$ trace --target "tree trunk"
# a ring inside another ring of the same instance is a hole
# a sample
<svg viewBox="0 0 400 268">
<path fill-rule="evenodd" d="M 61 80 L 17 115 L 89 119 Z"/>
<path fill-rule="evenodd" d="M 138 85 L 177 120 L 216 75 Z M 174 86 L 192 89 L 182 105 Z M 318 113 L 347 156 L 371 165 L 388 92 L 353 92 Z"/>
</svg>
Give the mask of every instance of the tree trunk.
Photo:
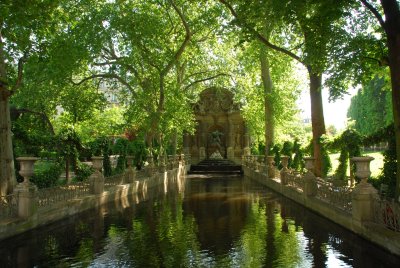
<svg viewBox="0 0 400 268">
<path fill-rule="evenodd" d="M 313 72 L 311 67 L 307 67 L 310 79 L 310 89 L 311 111 L 312 128 L 313 138 L 313 152 L 315 160 L 315 164 L 314 171 L 316 176 L 318 177 L 322 176 L 322 153 L 321 146 L 319 141 L 321 136 L 326 133 L 325 128 L 323 109 L 322 94 L 322 74 L 317 74 Z"/>
<path fill-rule="evenodd" d="M 262 82 L 263 80 L 264 96 L 265 104 L 264 108 L 265 114 L 265 155 L 267 156 L 274 142 L 274 131 L 275 127 L 274 122 L 273 106 L 272 99 L 273 83 L 271 77 L 269 61 L 268 59 L 266 46 L 261 46 L 260 51 L 261 74 Z"/>
<path fill-rule="evenodd" d="M 0 83 L 0 194 L 5 195 L 11 193 L 16 183 L 14 168 L 14 160 L 12 144 L 11 122 L 10 118 L 9 105 L 9 98 L 10 94 L 6 87 Z"/>
<path fill-rule="evenodd" d="M 393 110 L 395 133 L 397 161 L 396 186 L 395 192 L 396 200 L 398 200 L 400 193 L 400 123 L 400 15 L 399 4 L 394 0 L 381 0 L 382 6 L 384 10 L 386 20 L 384 29 L 387 35 L 387 43 L 389 55 L 389 64 L 391 77 Z"/>
</svg>

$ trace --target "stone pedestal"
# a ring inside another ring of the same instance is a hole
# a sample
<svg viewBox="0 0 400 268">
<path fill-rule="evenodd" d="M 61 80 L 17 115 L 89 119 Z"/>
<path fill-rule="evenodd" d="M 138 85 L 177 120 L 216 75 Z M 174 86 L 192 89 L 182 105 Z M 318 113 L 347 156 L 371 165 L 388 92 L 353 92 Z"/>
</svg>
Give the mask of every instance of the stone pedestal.
<svg viewBox="0 0 400 268">
<path fill-rule="evenodd" d="M 89 177 L 89 179 L 91 186 L 91 194 L 96 194 L 94 195 L 102 194 L 104 191 L 104 177 L 101 171 L 103 164 L 103 157 L 99 157 L 93 156 L 95 157 L 92 157 L 93 168 L 95 169 L 94 173 Z"/>
<path fill-rule="evenodd" d="M 315 158 L 311 157 L 305 157 L 304 159 L 306 163 L 306 167 L 307 171 L 305 175 L 304 176 L 304 193 L 307 197 L 316 196 L 318 188 L 317 187 L 316 177 L 315 176 L 313 172 L 314 168 L 314 164 Z"/>
<path fill-rule="evenodd" d="M 37 193 L 38 191 L 37 186 L 31 183 L 19 183 L 15 188 L 13 192 L 17 194 L 18 202 L 18 217 L 24 219 L 30 218 L 31 217 L 36 214 L 37 210 L 37 201 L 38 197 Z"/>
<path fill-rule="evenodd" d="M 352 206 L 353 219 L 360 222 L 371 221 L 374 219 L 373 210 L 374 201 L 379 198 L 377 190 L 371 185 L 367 181 L 367 180 L 371 173 L 370 170 L 370 162 L 375 158 L 369 157 L 354 157 L 351 159 L 356 165 L 356 177 L 361 178 L 361 183 L 357 184 L 353 191 L 352 200 Z"/>
<path fill-rule="evenodd" d="M 287 185 L 287 174 L 289 171 L 288 167 L 287 169 L 288 161 L 289 157 L 287 156 L 281 156 L 281 162 L 283 167 L 280 172 L 281 182 L 282 185 Z"/>
<path fill-rule="evenodd" d="M 274 161 L 274 156 L 267 156 L 266 158 L 267 164 L 268 178 L 274 178 L 275 176 L 275 169 L 273 165 Z"/>
<path fill-rule="evenodd" d="M 135 168 L 132 167 L 132 161 L 134 157 L 132 156 L 126 156 L 127 164 L 127 168 L 125 172 L 124 182 L 125 184 L 132 183 L 134 182 L 135 178 Z"/>
</svg>

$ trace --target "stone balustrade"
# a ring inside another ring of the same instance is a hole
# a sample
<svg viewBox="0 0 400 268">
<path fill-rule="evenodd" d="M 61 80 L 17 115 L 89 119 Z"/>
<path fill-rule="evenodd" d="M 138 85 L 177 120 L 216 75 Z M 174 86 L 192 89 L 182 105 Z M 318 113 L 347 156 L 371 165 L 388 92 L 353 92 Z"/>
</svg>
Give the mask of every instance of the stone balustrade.
<svg viewBox="0 0 400 268">
<path fill-rule="evenodd" d="M 243 158 L 244 163 L 243 168 L 245 176 L 257 181 L 316 212 L 347 228 L 369 240 L 380 245 L 393 253 L 400 255 L 400 204 L 397 202 L 380 199 L 376 189 L 366 181 L 370 175 L 369 164 L 374 158 L 368 157 L 355 157 L 350 160 L 356 164 L 356 171 L 355 176 L 361 180 L 358 184 L 354 185 L 346 183 L 339 183 L 335 180 L 328 178 L 316 178 L 313 172 L 314 168 L 314 158 L 308 157 L 305 158 L 306 166 L 307 171 L 303 174 L 290 170 L 287 166 L 287 158 L 282 156 L 282 163 L 283 167 L 279 172 L 274 165 L 272 156 L 266 157 L 267 173 L 254 164 L 254 159 L 259 157 L 247 156 Z M 390 239 L 391 243 L 387 243 Z"/>
<path fill-rule="evenodd" d="M 119 191 L 118 195 L 114 198 L 121 198 L 126 195 L 141 192 L 144 197 L 148 188 L 154 187 L 158 187 L 165 192 L 170 185 L 179 183 L 179 187 L 182 188 L 182 183 L 177 178 L 185 174 L 188 169 L 188 165 L 190 162 L 190 156 L 180 155 L 165 157 L 165 163 L 159 162 L 159 168 L 156 169 L 152 158 L 150 160 L 150 172 L 148 167 L 137 172 L 132 166 L 132 157 L 127 156 L 127 167 L 124 173 L 105 178 L 102 173 L 102 157 L 92 157 L 92 165 L 95 170 L 86 182 L 78 182 L 65 185 L 42 189 L 38 190 L 36 186 L 28 180 L 33 174 L 33 167 L 37 158 L 29 157 L 17 158 L 22 167 L 20 173 L 24 178 L 24 182 L 20 183 L 15 189 L 14 193 L 6 196 L 0 196 L 0 223 L 5 223 L 0 225 L 0 239 L 4 238 L 35 227 L 39 225 L 48 223 L 93 207 L 110 200 L 109 196 Z M 120 187 L 124 187 L 124 192 L 119 192 Z M 76 209 L 70 206 L 76 204 Z M 168 183 L 171 179 L 172 183 Z"/>
</svg>

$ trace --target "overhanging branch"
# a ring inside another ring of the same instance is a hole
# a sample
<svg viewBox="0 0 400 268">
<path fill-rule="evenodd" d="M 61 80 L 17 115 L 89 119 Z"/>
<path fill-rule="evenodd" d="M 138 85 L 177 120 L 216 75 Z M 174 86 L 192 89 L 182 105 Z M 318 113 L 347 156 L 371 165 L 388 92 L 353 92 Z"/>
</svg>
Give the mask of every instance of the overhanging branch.
<svg viewBox="0 0 400 268">
<path fill-rule="evenodd" d="M 296 60 L 304 65 L 306 65 L 301 59 L 300 57 L 290 51 L 286 49 L 273 44 L 269 42 L 267 38 L 266 38 L 261 34 L 253 28 L 247 24 L 245 20 L 242 20 L 232 6 L 227 1 L 223 0 L 219 0 L 220 2 L 226 6 L 234 17 L 238 20 L 239 24 L 245 28 L 249 31 L 260 41 L 268 47 L 269 47 L 286 55 Z"/>
</svg>

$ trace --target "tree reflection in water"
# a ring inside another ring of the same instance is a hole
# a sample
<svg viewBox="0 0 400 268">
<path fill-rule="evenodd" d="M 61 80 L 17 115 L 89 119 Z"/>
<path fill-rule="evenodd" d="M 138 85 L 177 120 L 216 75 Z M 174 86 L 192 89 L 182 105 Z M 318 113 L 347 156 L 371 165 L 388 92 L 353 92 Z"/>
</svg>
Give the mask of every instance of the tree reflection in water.
<svg viewBox="0 0 400 268">
<path fill-rule="evenodd" d="M 302 207 L 258 185 L 253 184 L 242 178 L 190 178 L 185 193 L 169 192 L 160 196 L 150 195 L 150 199 L 129 207 L 116 206 L 111 204 L 98 210 L 92 211 L 14 238 L 0 242 L 0 256 L 3 267 L 89 267 L 273 267 L 394 267 L 399 263 L 399 259 L 368 243 L 338 226 L 306 210 Z"/>
</svg>

